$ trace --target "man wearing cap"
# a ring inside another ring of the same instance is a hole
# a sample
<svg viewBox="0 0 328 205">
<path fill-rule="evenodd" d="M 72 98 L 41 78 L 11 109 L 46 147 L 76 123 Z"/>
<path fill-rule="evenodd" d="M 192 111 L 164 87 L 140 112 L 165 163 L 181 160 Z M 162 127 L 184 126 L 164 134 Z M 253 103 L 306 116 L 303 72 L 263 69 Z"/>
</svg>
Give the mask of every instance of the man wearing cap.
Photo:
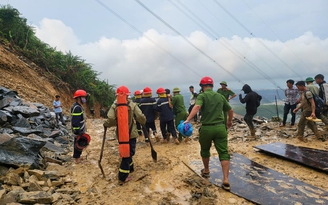
<svg viewBox="0 0 328 205">
<path fill-rule="evenodd" d="M 308 79 L 307 77 L 305 81 L 306 83 L 306 88 L 312 92 L 314 94 L 318 96 L 319 96 L 319 91 L 318 87 L 313 84 L 314 80 L 312 77 L 308 77 Z"/>
<path fill-rule="evenodd" d="M 187 116 L 186 108 L 184 104 L 184 100 L 182 95 L 180 93 L 180 89 L 177 87 L 175 87 L 172 92 L 173 92 L 173 97 L 171 102 L 169 102 L 170 104 L 173 108 L 173 112 L 175 116 L 175 123 L 176 129 L 180 122 L 182 120 L 186 120 Z M 183 135 L 179 133 L 179 140 L 181 143 L 183 136 Z M 190 138 L 185 138 L 188 139 Z"/>
<path fill-rule="evenodd" d="M 228 102 L 235 97 L 236 97 L 236 95 L 231 89 L 227 88 L 227 83 L 226 81 L 222 81 L 220 84 L 221 86 L 222 87 L 218 89 L 217 92 L 218 93 L 222 95 L 226 98 Z M 227 112 L 224 112 L 224 119 L 226 123 L 227 121 Z"/>
<path fill-rule="evenodd" d="M 191 86 L 189 86 L 189 89 L 191 93 L 190 100 L 190 105 L 188 109 L 188 110 L 189 115 L 194 106 L 196 101 L 197 97 L 198 94 L 194 92 L 194 88 L 191 84 Z M 197 113 L 194 117 L 194 122 L 197 122 Z"/>
</svg>

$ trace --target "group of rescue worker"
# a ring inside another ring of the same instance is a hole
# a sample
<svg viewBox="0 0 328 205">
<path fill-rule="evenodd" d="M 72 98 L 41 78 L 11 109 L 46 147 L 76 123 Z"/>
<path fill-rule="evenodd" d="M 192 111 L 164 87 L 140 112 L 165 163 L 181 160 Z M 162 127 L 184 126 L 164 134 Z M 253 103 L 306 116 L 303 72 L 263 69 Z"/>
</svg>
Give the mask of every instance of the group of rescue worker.
<svg viewBox="0 0 328 205">
<path fill-rule="evenodd" d="M 226 88 L 227 84 L 224 80 L 221 83 L 221 87 L 217 92 L 213 91 L 214 83 L 211 77 L 206 76 L 201 79 L 199 85 L 202 88 L 199 94 L 195 93 L 193 85 L 189 87 L 191 93 L 189 115 L 185 106 L 183 97 L 180 93 L 180 89 L 176 87 L 172 90 L 173 96 L 171 96 L 169 89 L 165 89 L 161 87 L 156 90 L 158 97 L 157 101 L 153 96 L 153 92 L 151 88 L 145 87 L 142 92 L 138 90 L 134 92 L 134 101 L 129 97 L 131 93 L 126 86 L 117 87 L 116 94 L 125 94 L 127 99 L 128 115 L 128 123 L 130 139 L 128 143 L 130 147 L 130 155 L 127 157 L 122 157 L 118 175 L 118 181 L 122 184 L 131 180 L 130 173 L 134 172 L 134 165 L 133 158 L 136 148 L 136 139 L 144 133 L 145 142 L 149 144 L 150 135 L 154 136 L 157 142 L 161 141 L 155 126 L 156 113 L 159 113 L 160 127 L 163 139 L 163 143 L 168 143 L 172 134 L 174 144 L 180 144 L 184 136 L 176 131 L 177 126 L 181 123 L 188 123 L 192 120 L 197 123 L 198 119 L 197 114 L 201 113 L 200 121 L 201 125 L 199 132 L 199 141 L 201 149 L 200 153 L 203 161 L 204 167 L 201 171 L 202 176 L 209 177 L 209 166 L 210 148 L 213 141 L 221 162 L 223 174 L 223 180 L 222 187 L 227 190 L 231 190 L 228 178 L 230 159 L 228 152 L 228 147 L 227 130 L 232 124 L 233 111 L 228 101 L 236 96 L 231 90 Z M 78 90 L 73 94 L 76 101 L 71 108 L 72 122 L 72 129 L 75 136 L 74 143 L 75 145 L 77 136 L 86 132 L 85 116 L 82 105 L 86 102 L 87 93 L 83 90 Z M 115 126 L 119 126 L 118 116 L 123 113 L 118 113 L 118 105 L 116 100 L 111 106 L 107 114 L 107 118 L 103 125 L 105 129 Z M 74 146 L 74 150 L 73 157 L 76 163 L 83 163 L 80 157 L 82 152 Z M 185 141 L 190 140 L 186 136 Z"/>
<path fill-rule="evenodd" d="M 131 180 L 130 174 L 134 171 L 133 158 L 136 146 L 136 139 L 144 133 L 145 141 L 148 144 L 152 134 L 157 142 L 161 141 L 156 128 L 155 121 L 158 112 L 159 114 L 160 128 L 162 133 L 163 143 L 168 143 L 172 134 L 174 144 L 180 144 L 184 137 L 186 142 L 190 139 L 184 136 L 176 131 L 177 126 L 181 123 L 188 123 L 192 120 L 197 121 L 197 114 L 201 113 L 200 121 L 201 125 L 199 132 L 199 141 L 201 148 L 201 155 L 203 162 L 205 168 L 201 170 L 201 174 L 206 178 L 209 174 L 209 166 L 210 148 L 213 141 L 214 145 L 219 155 L 223 172 L 223 179 L 222 188 L 229 190 L 230 186 L 228 178 L 229 166 L 229 162 L 227 130 L 232 124 L 233 111 L 228 101 L 224 96 L 213 90 L 214 84 L 213 79 L 207 76 L 202 78 L 199 84 L 201 88 L 201 92 L 195 95 L 193 86 L 190 86 L 191 96 L 190 104 L 192 107 L 188 113 L 184 103 L 184 97 L 180 94 L 180 90 L 177 86 L 172 90 L 173 96 L 171 96 L 169 89 L 165 89 L 161 87 L 156 90 L 159 99 L 154 99 L 152 89 L 146 86 L 142 91 L 138 90 L 134 92 L 134 100 L 131 100 L 129 96 L 131 93 L 127 87 L 121 86 L 117 88 L 116 94 L 124 93 L 127 97 L 128 113 L 128 124 L 132 129 L 130 133 L 130 156 L 122 159 L 119 169 L 118 177 L 119 183 L 123 184 Z M 107 118 L 103 125 L 106 127 L 120 126 L 117 123 L 119 113 L 117 111 L 117 105 L 115 101 L 108 111 Z M 236 97 L 232 95 L 227 95 L 231 98 Z M 223 113 L 227 113 L 226 119 Z"/>
</svg>

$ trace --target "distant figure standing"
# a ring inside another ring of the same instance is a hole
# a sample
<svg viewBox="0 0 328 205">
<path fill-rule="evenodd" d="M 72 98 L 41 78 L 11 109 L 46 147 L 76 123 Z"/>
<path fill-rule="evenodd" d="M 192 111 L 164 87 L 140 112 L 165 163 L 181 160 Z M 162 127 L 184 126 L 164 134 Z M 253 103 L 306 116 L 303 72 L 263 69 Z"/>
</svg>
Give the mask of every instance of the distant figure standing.
<svg viewBox="0 0 328 205">
<path fill-rule="evenodd" d="M 258 102 L 262 99 L 262 96 L 253 91 L 252 91 L 251 87 L 247 84 L 245 84 L 242 89 L 246 95 L 243 99 L 242 96 L 242 94 L 239 95 L 239 99 L 242 104 L 246 103 L 246 113 L 244 117 L 244 119 L 250 130 L 251 136 L 255 138 L 255 134 L 256 130 L 254 129 L 253 120 L 254 115 L 257 113 L 257 107 L 259 106 Z"/>
<path fill-rule="evenodd" d="M 286 97 L 285 103 L 284 106 L 284 110 L 283 121 L 281 125 L 280 123 L 280 127 L 284 127 L 286 124 L 287 116 L 290 110 L 292 116 L 291 121 L 291 127 L 294 127 L 295 121 L 295 114 L 293 111 L 296 107 L 299 102 L 300 102 L 301 98 L 302 97 L 298 98 L 299 92 L 299 91 L 294 85 L 294 80 L 290 79 L 286 81 L 287 87 L 284 92 Z"/>
<path fill-rule="evenodd" d="M 236 97 L 236 95 L 231 89 L 227 88 L 227 83 L 226 81 L 222 81 L 220 84 L 221 86 L 222 87 L 218 89 L 217 92 L 222 95 L 226 98 L 228 102 L 235 97 Z M 224 113 L 225 124 L 227 124 L 227 112 Z"/>
<path fill-rule="evenodd" d="M 57 95 L 55 97 L 54 103 L 53 101 L 54 110 L 56 117 L 57 126 L 59 124 L 59 120 L 61 121 L 63 125 L 67 125 L 66 124 L 63 118 L 62 110 L 62 106 L 60 101 L 60 97 L 61 96 Z"/>
<path fill-rule="evenodd" d="M 190 105 L 188 109 L 188 110 L 189 115 L 194 106 L 197 98 L 197 94 L 198 95 L 195 91 L 194 93 L 194 88 L 193 86 L 189 86 L 189 91 L 191 92 L 190 101 Z M 197 113 L 194 117 L 194 122 L 197 122 Z"/>
</svg>

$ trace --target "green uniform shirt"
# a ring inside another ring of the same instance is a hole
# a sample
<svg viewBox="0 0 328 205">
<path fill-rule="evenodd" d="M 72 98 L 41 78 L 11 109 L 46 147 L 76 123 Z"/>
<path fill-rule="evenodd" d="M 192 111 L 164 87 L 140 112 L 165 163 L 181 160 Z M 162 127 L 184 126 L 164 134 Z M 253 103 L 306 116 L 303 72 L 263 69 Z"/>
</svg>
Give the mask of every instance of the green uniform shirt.
<svg viewBox="0 0 328 205">
<path fill-rule="evenodd" d="M 182 95 L 180 94 L 176 94 L 172 99 L 172 103 L 171 103 L 173 106 L 173 113 L 175 114 L 179 113 L 186 112 L 186 108 L 184 104 L 184 100 Z"/>
<path fill-rule="evenodd" d="M 200 105 L 201 107 L 201 114 L 202 112 L 201 123 L 204 124 L 212 124 L 217 123 L 224 122 L 224 117 L 223 112 L 228 112 L 231 108 L 230 104 L 228 102 L 224 97 L 224 96 L 219 94 L 211 89 L 206 89 L 203 93 L 199 94 L 196 101 L 196 105 Z"/>
<path fill-rule="evenodd" d="M 222 94 L 228 101 L 229 96 L 233 96 L 235 94 L 232 90 L 228 89 L 224 90 L 221 88 L 220 87 L 217 91 L 217 93 L 218 93 Z"/>
</svg>

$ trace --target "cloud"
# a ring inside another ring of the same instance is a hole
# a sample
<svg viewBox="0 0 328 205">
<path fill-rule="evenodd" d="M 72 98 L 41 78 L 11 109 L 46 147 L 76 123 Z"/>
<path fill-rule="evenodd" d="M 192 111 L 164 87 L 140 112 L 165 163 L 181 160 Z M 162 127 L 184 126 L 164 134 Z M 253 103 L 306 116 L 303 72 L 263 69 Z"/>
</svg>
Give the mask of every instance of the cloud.
<svg viewBox="0 0 328 205">
<path fill-rule="evenodd" d="M 309 31 L 298 37 L 285 42 L 268 40 L 259 38 L 242 38 L 235 36 L 228 38 L 213 39 L 200 31 L 195 31 L 184 37 L 200 50 L 198 50 L 185 41 L 182 37 L 158 32 L 151 28 L 138 38 L 122 40 L 103 36 L 98 41 L 81 44 L 77 36 L 72 29 L 60 21 L 51 19 L 43 19 L 36 28 L 36 35 L 43 41 L 63 52 L 71 50 L 74 55 L 80 56 L 93 66 L 94 70 L 101 72 L 100 79 L 108 80 L 109 84 L 125 85 L 134 90 L 149 86 L 154 90 L 161 86 L 167 88 L 180 87 L 188 91 L 189 85 L 198 85 L 200 78 L 204 76 L 211 76 L 214 80 L 217 88 L 222 80 L 228 81 L 231 88 L 240 89 L 243 83 L 248 83 L 254 88 L 276 88 L 276 84 L 285 88 L 285 81 L 290 78 L 297 80 L 302 80 L 309 76 L 324 72 L 328 65 L 328 39 L 320 39 Z M 149 41 L 148 38 L 154 41 L 156 45 Z"/>
</svg>

